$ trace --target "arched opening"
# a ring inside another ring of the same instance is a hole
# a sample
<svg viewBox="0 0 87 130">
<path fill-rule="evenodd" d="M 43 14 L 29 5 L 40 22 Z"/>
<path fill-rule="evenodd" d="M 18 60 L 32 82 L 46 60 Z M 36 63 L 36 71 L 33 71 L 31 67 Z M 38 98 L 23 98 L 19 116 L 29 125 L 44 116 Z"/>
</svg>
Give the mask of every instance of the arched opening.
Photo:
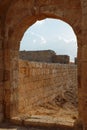
<svg viewBox="0 0 87 130">
<path fill-rule="evenodd" d="M 19 88 L 18 69 L 18 52 L 20 44 L 21 39 L 26 29 L 36 22 L 37 20 L 41 20 L 47 18 L 54 18 L 63 20 L 70 24 L 74 30 L 76 34 L 78 41 L 78 51 L 79 49 L 78 56 L 80 61 L 81 55 L 80 54 L 81 49 L 82 31 L 81 21 L 82 17 L 82 11 L 81 4 L 79 0 L 75 1 L 63 1 L 65 2 L 59 1 L 46 1 L 46 3 L 44 3 L 44 0 L 42 1 L 19 1 L 13 3 L 9 8 L 7 13 L 5 25 L 6 26 L 6 30 L 5 37 L 6 35 L 5 42 L 5 46 L 7 47 L 4 52 L 5 52 L 4 64 L 5 72 L 5 76 L 9 75 L 8 76 L 8 79 L 6 79 L 5 84 L 6 88 L 5 89 L 5 96 L 4 100 L 5 104 L 5 117 L 11 119 L 11 118 L 16 116 L 19 112 L 18 104 L 19 102 L 19 96 L 18 94 Z M 80 67 L 81 67 L 79 62 L 79 69 L 78 67 L 79 77 L 79 89 L 81 86 L 80 78 L 81 74 Z M 28 71 L 26 71 L 27 65 L 25 69 L 24 67 L 21 71 L 22 73 L 26 73 L 26 76 Z M 78 108 L 80 109 L 79 111 L 82 111 L 81 107 Z M 8 100 L 6 100 L 6 97 L 8 97 Z M 80 117 L 84 116 L 80 114 L 80 112 L 78 113 L 82 116 Z M 79 99 L 81 103 L 80 96 L 79 98 Z M 16 8 L 16 10 L 13 9 Z M 20 5 L 22 6 L 17 6 Z M 78 5 L 78 9 L 77 7 Z"/>
<path fill-rule="evenodd" d="M 63 121 L 63 119 L 66 119 L 66 125 L 73 124 L 76 118 L 77 120 L 78 116 L 78 106 L 77 99 L 78 101 L 77 88 L 77 68 L 75 64 L 70 64 L 69 60 L 67 63 L 59 63 L 56 59 L 56 62 L 50 61 L 52 62 L 43 61 L 45 62 L 40 61 L 39 63 L 36 61 L 32 60 L 32 63 L 29 59 L 27 61 L 28 54 L 28 52 L 26 56 L 25 53 L 27 52 L 23 52 L 24 55 L 23 56 L 19 62 L 19 74 L 18 81 L 19 79 L 18 86 L 18 102 L 17 106 L 19 115 L 18 114 L 16 115 L 23 118 L 24 117 L 28 119 L 30 118 L 36 121 L 37 120 L 42 120 L 42 122 L 46 122 L 48 117 L 49 123 L 55 123 L 57 120 L 58 123 Z M 54 36 L 52 35 L 54 37 L 53 42 L 50 38 L 50 36 L 51 34 L 46 37 L 51 40 L 53 45 L 55 41 L 57 42 L 66 42 L 66 43 L 68 46 L 70 41 L 72 45 L 72 41 L 76 42 L 76 38 L 75 36 L 73 40 L 69 36 L 70 40 L 64 38 L 64 36 L 61 37 L 61 35 L 57 34 L 58 32 L 54 34 Z M 47 40 L 41 37 L 40 36 L 42 36 L 40 34 L 33 32 L 30 31 L 31 33 L 36 35 L 40 37 L 40 39 L 45 44 Z M 59 51 L 61 47 L 61 50 L 65 49 L 64 43 L 59 49 Z M 33 39 L 34 47 L 37 46 L 35 39 Z M 44 51 L 43 53 L 43 57 L 47 56 L 46 55 Z M 31 55 L 32 59 L 35 55 L 33 54 Z M 52 120 L 50 119 L 55 120 L 54 122 L 53 122 L 49 120 Z M 54 45 L 52 48 L 55 46 L 57 50 L 57 46 Z M 54 52 L 52 57 L 55 56 Z M 52 54 L 52 51 L 51 50 L 50 55 Z M 41 53 L 38 54 L 41 56 Z M 37 51 L 35 54 L 38 53 Z M 51 24 L 52 28 L 54 25 L 52 26 Z M 66 34 L 68 34 L 67 31 Z M 30 43 L 31 45 L 33 44 L 31 43 Z M 66 36 L 67 37 L 70 35 Z M 56 40 L 57 37 L 57 41 Z M 45 117 L 45 121 L 44 119 Z"/>
<path fill-rule="evenodd" d="M 35 24 L 28 28 L 26 32 L 25 32 L 23 37 L 22 38 L 20 45 L 20 51 L 32 51 L 47 50 L 51 50 L 56 51 L 54 52 L 58 55 L 69 55 L 70 57 L 70 61 L 73 62 L 74 62 L 74 58 L 77 57 L 77 39 L 75 34 L 72 28 L 69 24 L 66 23 L 61 20 L 54 19 L 48 18 L 49 19 L 40 20 L 42 21 L 37 21 Z"/>
</svg>

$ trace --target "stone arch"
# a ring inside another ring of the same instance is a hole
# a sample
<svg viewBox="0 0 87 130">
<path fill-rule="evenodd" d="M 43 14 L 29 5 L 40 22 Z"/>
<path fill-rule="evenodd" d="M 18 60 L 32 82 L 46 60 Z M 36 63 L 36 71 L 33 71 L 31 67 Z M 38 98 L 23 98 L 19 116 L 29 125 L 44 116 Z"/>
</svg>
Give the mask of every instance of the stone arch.
<svg viewBox="0 0 87 130">
<path fill-rule="evenodd" d="M 21 0 L 23 1 L 18 0 L 17 2 L 13 2 L 10 7 L 7 13 L 6 20 L 6 35 L 12 39 L 12 41 L 18 38 L 21 39 L 22 36 L 26 29 L 38 20 L 41 20 L 47 18 L 53 18 L 60 19 L 66 22 L 71 25 L 74 30 L 76 34 L 80 32 L 81 32 L 81 19 L 82 15 L 81 8 L 81 4 L 79 0 L 75 1 L 64 0 L 61 2 L 55 0 L 53 1 L 49 0 L 45 1 L 44 0 L 40 1 L 41 0 L 35 1 L 36 0 L 31 1 Z M 20 36 L 19 33 L 16 32 L 20 32 Z"/>
<path fill-rule="evenodd" d="M 70 24 L 75 32 L 77 36 L 78 42 L 78 47 L 81 46 L 81 39 L 82 27 L 81 22 L 82 14 L 81 5 L 79 0 L 72 0 L 74 1 L 66 0 L 61 1 L 55 0 L 54 1 L 48 0 L 26 0 L 19 0 L 15 2 L 15 1 L 12 2 L 10 7 L 9 8 L 6 16 L 5 27 L 6 32 L 5 35 L 5 46 L 7 47 L 4 52 L 5 54 L 5 69 L 8 73 L 9 77 L 8 81 L 5 82 L 5 86 L 11 86 L 9 87 L 8 88 L 8 92 L 5 87 L 5 93 L 6 97 L 8 97 L 8 100 L 4 99 L 5 105 L 5 114 L 6 118 L 10 118 L 17 113 L 17 105 L 18 97 L 17 93 L 18 79 L 17 74 L 18 76 L 18 68 L 17 70 L 18 62 L 18 52 L 20 44 L 20 41 L 26 29 L 38 20 L 41 20 L 47 18 L 53 18 L 60 19 Z M 78 58 L 80 58 L 79 53 L 78 51 Z M 8 64 L 7 62 L 8 60 Z M 9 114 L 8 112 L 9 110 Z"/>
</svg>

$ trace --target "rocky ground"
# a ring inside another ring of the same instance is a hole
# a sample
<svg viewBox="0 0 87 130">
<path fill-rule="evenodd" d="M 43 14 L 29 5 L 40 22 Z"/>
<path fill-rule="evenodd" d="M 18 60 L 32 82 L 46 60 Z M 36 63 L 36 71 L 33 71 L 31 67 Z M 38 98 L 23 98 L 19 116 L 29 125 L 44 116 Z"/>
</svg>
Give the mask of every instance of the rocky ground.
<svg viewBox="0 0 87 130">
<path fill-rule="evenodd" d="M 31 107 L 30 111 L 28 112 L 30 113 L 24 114 L 20 114 L 19 117 L 24 120 L 25 119 L 27 119 L 32 120 L 36 122 L 40 120 L 42 120 L 42 122 L 55 123 L 55 121 L 58 125 L 61 121 L 61 124 L 70 125 L 68 126 L 75 124 L 73 123 L 77 120 L 78 116 L 78 104 L 76 99 L 78 98 L 75 98 L 75 100 L 71 98 L 73 98 L 72 95 L 73 97 L 72 93 L 70 96 L 69 94 L 68 100 L 64 98 L 61 95 L 60 98 L 58 94 L 54 99 L 53 97 L 53 99 L 46 102 L 42 102 L 41 104 Z M 70 90 L 69 93 L 70 95 Z M 70 102 L 69 100 L 70 98 Z"/>
<path fill-rule="evenodd" d="M 0 130 L 74 130 L 74 126 L 76 119 L 77 121 L 78 115 L 78 105 L 77 100 L 72 100 L 72 93 L 70 97 L 70 95 L 69 96 L 70 102 L 65 99 L 65 98 L 58 96 L 60 95 L 56 95 L 56 97 L 51 100 L 47 101 L 49 102 L 44 102 L 36 106 L 33 106 L 29 112 L 30 113 L 24 114 L 20 114 L 14 117 L 12 117 L 9 124 L 8 122 L 0 124 Z M 69 94 L 70 94 L 71 90 L 70 92 L 69 90 Z"/>
<path fill-rule="evenodd" d="M 75 121 L 76 121 L 78 117 L 78 113 L 77 108 L 75 105 L 75 104 L 70 103 L 65 101 L 66 100 L 60 99 L 60 100 L 56 98 L 57 99 L 53 99 L 56 101 L 47 102 L 31 109 L 32 110 L 28 112 L 30 113 L 24 114 L 17 115 L 17 116 L 12 118 L 11 121 L 12 123 L 26 126 L 30 126 L 30 125 L 34 127 L 22 128 L 25 130 L 29 129 L 30 130 L 38 130 L 42 129 L 43 130 L 48 129 L 46 130 L 50 129 L 57 130 L 66 130 L 71 129 L 69 130 L 73 129 Z M 20 130 L 20 127 L 18 127 L 17 130 Z M 54 128 L 55 125 L 55 129 Z M 13 130 L 15 130 L 14 128 Z M 36 128 L 37 127 L 39 128 Z"/>
<path fill-rule="evenodd" d="M 64 79 L 63 75 L 59 76 L 62 77 L 61 83 L 60 82 L 59 86 L 51 86 L 49 85 L 45 87 L 44 88 L 42 82 L 40 82 L 39 87 L 36 87 L 34 86 L 38 84 L 38 81 L 37 84 L 28 84 L 24 86 L 20 85 L 19 90 L 19 99 L 18 104 L 19 102 L 18 109 L 19 111 L 17 115 L 16 116 L 11 118 L 11 123 L 13 123 L 17 125 L 30 126 L 30 125 L 34 127 L 27 127 L 22 129 L 38 130 L 43 129 L 41 130 L 48 129 L 52 129 L 56 130 L 56 129 L 60 130 L 64 130 L 73 129 L 74 124 L 78 118 L 78 109 L 77 84 L 75 76 L 76 76 L 76 70 L 74 73 L 73 69 L 69 72 L 72 73 L 73 71 L 73 79 L 71 75 L 71 77 L 72 78 L 68 80 L 68 79 L 70 76 L 69 74 L 67 78 L 67 83 L 66 81 L 63 85 L 62 83 L 64 80 Z M 13 130 L 19 130 L 23 128 L 21 127 L 15 126 L 17 127 L 13 127 Z M 60 81 L 58 78 L 57 80 L 58 84 Z M 43 81 L 49 84 L 49 82 Z M 33 90 L 32 88 L 33 86 Z M 65 76 L 66 78 L 66 75 Z M 50 81 L 51 83 L 51 80 Z"/>
</svg>

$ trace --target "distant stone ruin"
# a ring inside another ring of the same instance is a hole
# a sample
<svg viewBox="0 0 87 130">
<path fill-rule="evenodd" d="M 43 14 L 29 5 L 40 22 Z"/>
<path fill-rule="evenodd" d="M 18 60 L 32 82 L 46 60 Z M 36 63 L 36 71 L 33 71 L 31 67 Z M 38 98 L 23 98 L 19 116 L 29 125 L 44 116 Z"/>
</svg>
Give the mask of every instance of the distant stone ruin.
<svg viewBox="0 0 87 130">
<path fill-rule="evenodd" d="M 41 62 L 54 63 L 69 64 L 70 62 L 70 57 L 67 55 L 56 55 L 56 53 L 52 50 L 42 50 L 40 51 L 20 51 L 19 54 L 19 58 L 23 60 L 34 61 Z"/>
<path fill-rule="evenodd" d="M 75 57 L 75 64 L 77 64 L 77 57 Z"/>
<path fill-rule="evenodd" d="M 54 55 L 52 58 L 52 62 L 55 63 L 68 64 L 70 63 L 70 57 L 67 55 Z"/>
</svg>

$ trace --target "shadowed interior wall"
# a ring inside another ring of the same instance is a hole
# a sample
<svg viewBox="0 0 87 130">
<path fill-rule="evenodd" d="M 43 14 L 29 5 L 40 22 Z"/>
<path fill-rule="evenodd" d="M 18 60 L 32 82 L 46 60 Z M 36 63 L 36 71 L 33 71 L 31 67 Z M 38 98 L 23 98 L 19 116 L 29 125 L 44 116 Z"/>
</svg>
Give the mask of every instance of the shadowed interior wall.
<svg viewBox="0 0 87 130">
<path fill-rule="evenodd" d="M 4 55 L 3 54 L 3 42 L 4 32 L 3 27 L 4 23 L 2 18 L 2 21 L 0 18 L 0 122 L 3 120 L 4 116 L 4 111 L 3 98 L 4 92 L 3 81 L 5 80 L 4 73 L 5 72 L 7 71 L 4 71 L 3 60 Z"/>
</svg>

